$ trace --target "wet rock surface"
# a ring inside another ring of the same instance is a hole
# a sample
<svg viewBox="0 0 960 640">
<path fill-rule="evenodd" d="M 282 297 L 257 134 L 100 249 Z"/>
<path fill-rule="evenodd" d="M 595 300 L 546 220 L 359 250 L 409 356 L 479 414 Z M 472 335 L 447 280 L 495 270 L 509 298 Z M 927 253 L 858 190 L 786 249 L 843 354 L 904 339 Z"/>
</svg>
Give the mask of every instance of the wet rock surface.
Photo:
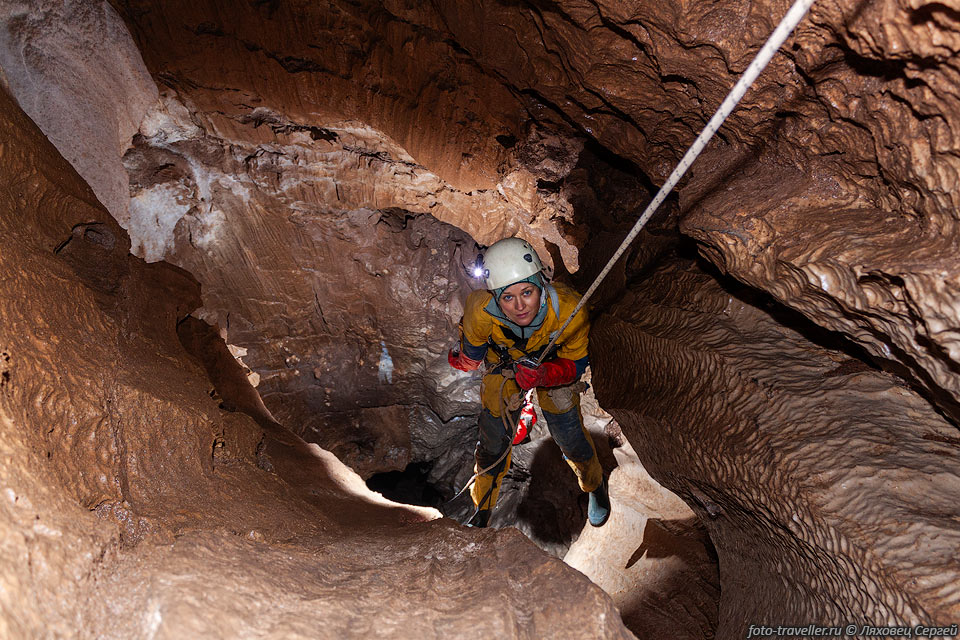
<svg viewBox="0 0 960 640">
<path fill-rule="evenodd" d="M 609 422 L 605 431 L 623 443 L 612 451 L 618 467 L 609 474 L 609 490 L 612 507 L 610 518 L 602 528 L 585 527 L 564 557 L 564 562 L 582 572 L 612 596 L 627 627 L 639 637 L 662 637 L 699 639 L 715 637 L 718 616 L 719 584 L 716 555 L 707 531 L 694 512 L 676 495 L 651 478 L 615 422 Z"/>
<path fill-rule="evenodd" d="M 256 145 L 248 139 L 225 140 L 207 133 L 178 99 L 166 94 L 163 108 L 153 113 L 123 160 L 131 178 L 131 225 L 136 252 L 149 260 L 167 259 L 196 275 L 204 287 L 204 306 L 195 315 L 219 326 L 228 342 L 242 352 L 242 363 L 258 375 L 258 390 L 277 419 L 324 446 L 358 447 L 351 461 L 366 469 L 360 457 L 381 458 L 365 446 L 390 429 L 406 431 L 383 452 L 395 459 L 382 469 L 402 468 L 409 454 L 409 432 L 403 407 L 422 405 L 445 419 L 472 412 L 460 403 L 445 361 L 462 307 L 458 292 L 472 285 L 465 268 L 475 260 L 476 245 L 464 232 L 403 207 L 422 208 L 416 201 L 430 193 L 413 169 L 389 158 L 404 152 L 374 131 L 357 126 L 331 133 L 332 142 L 295 132 L 271 145 Z M 250 122 L 246 133 L 256 137 L 258 123 Z"/>
<path fill-rule="evenodd" d="M 377 161 L 395 165 L 395 171 L 419 183 L 419 212 L 428 208 L 437 219 L 458 226 L 484 245 L 517 232 L 529 237 L 536 247 L 545 249 L 544 239 L 558 245 L 569 268 L 576 269 L 577 247 L 557 229 L 554 219 L 572 215 L 564 203 L 539 192 L 538 177 L 565 174 L 564 164 L 576 160 L 577 141 L 538 130 L 510 90 L 488 74 L 441 28 L 434 15 L 424 24 L 413 23 L 381 3 L 301 2 L 239 7 L 229 2 L 154 2 L 147 0 L 125 0 L 113 3 L 128 25 L 158 83 L 184 97 L 191 109 L 219 137 L 271 144 L 295 134 L 323 148 L 340 140 L 362 158 L 361 166 Z M 372 129 L 393 144 L 393 149 L 352 142 L 351 126 Z M 345 185 L 337 194 L 331 181 L 319 181 L 328 203 L 358 190 L 358 185 Z M 390 199 L 404 177 L 395 184 L 384 185 L 379 193 Z M 545 142 L 561 151 L 547 156 L 535 150 Z"/>
<path fill-rule="evenodd" d="M 952 89 L 958 69 L 952 47 L 960 35 L 952 10 L 937 3 L 888 1 L 868 3 L 818 2 L 724 126 L 679 193 L 685 214 L 682 231 L 702 242 L 716 265 L 828 328 L 845 333 L 893 369 L 906 369 L 937 405 L 957 419 L 956 274 L 956 121 L 960 112 Z M 700 3 L 661 7 L 640 2 L 448 3 L 431 10 L 394 1 L 389 9 L 416 24 L 441 24 L 482 66 L 526 99 L 531 114 L 561 118 L 579 132 L 634 163 L 655 184 L 663 181 L 789 6 L 787 2 Z"/>
<path fill-rule="evenodd" d="M 123 21 L 105 1 L 68 0 L 63 2 L 9 0 L 0 7 L 0 79 L 26 113 L 90 186 L 97 197 L 122 225 L 127 218 L 129 205 L 128 178 L 119 157 L 130 143 L 146 111 L 157 100 L 157 89 Z"/>
</svg>

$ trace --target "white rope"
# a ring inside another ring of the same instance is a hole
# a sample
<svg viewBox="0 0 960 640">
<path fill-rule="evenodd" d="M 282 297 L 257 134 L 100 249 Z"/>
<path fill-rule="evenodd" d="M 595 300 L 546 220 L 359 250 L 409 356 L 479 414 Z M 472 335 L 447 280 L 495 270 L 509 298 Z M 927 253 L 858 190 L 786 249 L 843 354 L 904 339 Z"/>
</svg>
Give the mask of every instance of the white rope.
<svg viewBox="0 0 960 640">
<path fill-rule="evenodd" d="M 790 9 L 699 135 L 690 147 L 615 253 L 576 306 L 537 361 L 539 365 L 543 358 L 610 271 L 645 225 L 712 138 L 783 43 L 809 10 L 815 0 L 796 0 Z"/>
</svg>

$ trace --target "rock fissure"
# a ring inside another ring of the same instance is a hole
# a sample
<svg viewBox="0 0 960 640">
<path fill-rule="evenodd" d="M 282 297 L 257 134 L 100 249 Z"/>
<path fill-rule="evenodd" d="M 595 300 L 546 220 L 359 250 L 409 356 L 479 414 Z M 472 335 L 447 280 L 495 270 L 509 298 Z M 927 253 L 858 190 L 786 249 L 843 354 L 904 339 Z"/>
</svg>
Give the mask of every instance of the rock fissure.
<svg viewBox="0 0 960 640">
<path fill-rule="evenodd" d="M 958 16 L 941 2 L 818 2 L 677 191 L 596 293 L 584 416 L 609 479 L 615 511 L 603 528 L 584 527 L 586 502 L 541 418 L 515 454 L 489 530 L 465 529 L 432 508 L 391 503 L 364 483 L 438 507 L 461 521 L 473 511 L 468 499 L 446 503 L 472 474 L 480 380 L 446 365 L 479 251 L 499 238 L 519 234 L 532 242 L 555 278 L 585 288 L 784 12 L 784 3 L 495 2 L 135 0 L 14 2 L 0 8 L 0 153 L 0 291 L 0 434 L 0 635 L 7 637 L 459 637 L 608 637 L 743 638 L 754 624 L 951 624 L 958 615 L 960 336 L 956 250 Z"/>
</svg>

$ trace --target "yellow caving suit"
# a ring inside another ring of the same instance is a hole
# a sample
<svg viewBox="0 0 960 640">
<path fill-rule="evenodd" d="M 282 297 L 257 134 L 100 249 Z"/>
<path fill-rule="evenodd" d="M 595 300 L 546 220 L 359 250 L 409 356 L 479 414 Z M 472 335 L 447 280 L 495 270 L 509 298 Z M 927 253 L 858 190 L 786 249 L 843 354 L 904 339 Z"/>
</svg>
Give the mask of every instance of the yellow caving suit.
<svg viewBox="0 0 960 640">
<path fill-rule="evenodd" d="M 500 361 L 493 347 L 488 349 L 489 342 L 506 349 L 512 359 L 540 354 L 580 300 L 580 294 L 563 284 L 549 285 L 541 292 L 541 302 L 547 306 L 541 325 L 534 327 L 517 327 L 504 316 L 488 290 L 475 290 L 467 298 L 462 325 L 463 335 L 461 349 L 474 360 L 485 359 L 489 366 Z M 594 491 L 602 483 L 602 472 L 591 437 L 584 427 L 580 407 L 580 391 L 572 385 L 537 389 L 537 396 L 551 435 L 560 448 L 584 492 Z M 484 376 L 482 382 L 482 409 L 479 424 L 479 438 L 475 455 L 477 472 L 493 464 L 506 450 L 512 438 L 501 421 L 501 407 L 506 407 L 512 394 L 523 392 L 513 379 L 492 373 Z M 590 326 L 586 311 L 581 309 L 554 346 L 555 356 L 576 361 L 578 377 L 586 366 L 589 330 Z M 496 504 L 500 483 L 510 465 L 510 454 L 488 472 L 479 475 L 471 490 L 472 501 L 478 509 L 492 509 Z"/>
</svg>

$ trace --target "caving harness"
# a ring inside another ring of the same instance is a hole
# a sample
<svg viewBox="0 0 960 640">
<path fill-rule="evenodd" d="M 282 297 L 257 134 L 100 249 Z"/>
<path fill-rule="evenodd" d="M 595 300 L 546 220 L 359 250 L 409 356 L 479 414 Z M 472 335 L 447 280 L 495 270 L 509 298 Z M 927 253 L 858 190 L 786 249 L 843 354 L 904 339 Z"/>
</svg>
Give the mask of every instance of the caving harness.
<svg viewBox="0 0 960 640">
<path fill-rule="evenodd" d="M 495 462 L 473 474 L 459 491 L 446 504 L 452 503 L 466 491 L 478 477 L 497 467 L 511 452 L 514 445 L 519 444 L 524 438 L 520 432 L 524 412 L 533 417 L 528 419 L 531 426 L 535 423 L 536 417 L 532 407 L 532 389 L 520 394 L 514 394 L 508 399 L 504 399 L 503 390 L 507 380 L 515 378 L 515 367 L 519 364 L 532 368 L 538 367 L 542 361 L 556 354 L 556 342 L 560 334 L 560 330 L 552 332 L 549 344 L 531 352 L 526 351 L 527 339 L 517 335 L 508 327 L 501 327 L 505 335 L 515 343 L 510 347 L 496 343 L 490 336 L 487 340 L 487 348 L 497 356 L 497 362 L 490 364 L 484 362 L 480 369 L 482 376 L 494 374 L 503 376 L 498 394 L 500 401 L 500 417 L 505 431 L 510 437 L 510 441 L 504 452 Z M 544 289 L 559 319 L 559 298 L 555 288 L 544 282 Z M 492 484 L 479 504 L 483 505 L 489 501 L 494 485 Z M 460 335 L 456 346 L 459 347 L 463 338 L 462 318 L 459 328 Z M 524 355 L 515 359 L 510 353 L 512 347 Z M 471 518 L 472 521 L 482 509 L 479 505 Z M 519 410 L 520 414 L 515 421 L 513 417 Z"/>
<path fill-rule="evenodd" d="M 589 299 L 649 220 L 697 158 L 790 34 L 808 12 L 815 0 L 796 0 L 701 132 L 691 145 L 606 265 L 571 312 L 559 330 L 555 331 L 546 347 L 535 356 L 526 356 L 509 364 L 523 363 L 534 368 L 539 367 L 552 350 L 562 333 Z M 512 441 L 517 432 L 517 425 L 505 409 L 502 391 L 507 378 L 506 373 L 514 373 L 502 362 L 495 365 L 504 377 L 500 390 L 501 402 L 501 417 L 505 430 L 512 435 L 510 444 L 498 460 L 492 465 L 475 473 L 450 502 L 467 490 L 478 476 L 496 467 L 512 450 Z M 487 501 L 494 487 L 491 483 L 491 488 L 480 502 L 481 506 Z M 528 357 L 532 358 L 530 364 L 524 362 Z M 520 406 L 518 402 L 512 410 L 516 411 Z M 480 511 L 479 505 L 473 517 Z"/>
</svg>

